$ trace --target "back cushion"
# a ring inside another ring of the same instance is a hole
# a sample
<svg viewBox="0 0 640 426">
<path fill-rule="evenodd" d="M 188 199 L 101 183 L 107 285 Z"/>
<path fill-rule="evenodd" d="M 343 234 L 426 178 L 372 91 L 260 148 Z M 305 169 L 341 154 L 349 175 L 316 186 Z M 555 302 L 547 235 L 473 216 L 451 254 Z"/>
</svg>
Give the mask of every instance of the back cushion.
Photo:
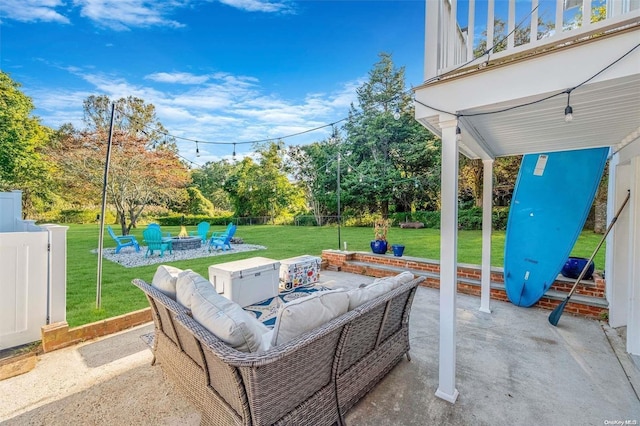
<svg viewBox="0 0 640 426">
<path fill-rule="evenodd" d="M 340 290 L 316 292 L 308 296 L 294 300 L 283 305 L 278 312 L 274 328 L 271 342 L 273 346 L 282 345 L 306 332 L 318 327 L 347 312 L 349 304 L 347 292 Z"/>
<path fill-rule="evenodd" d="M 152 280 L 151 285 L 167 296 L 176 301 L 176 284 L 178 275 L 183 271 L 180 269 L 167 265 L 160 265 L 157 269 Z"/>
<path fill-rule="evenodd" d="M 179 274 L 176 280 L 176 301 L 184 306 L 191 311 L 191 298 L 197 286 L 212 286 L 211 283 L 200 275 L 190 270 L 185 270 L 183 273 Z"/>
<path fill-rule="evenodd" d="M 348 292 L 349 296 L 349 311 L 387 292 L 398 288 L 403 284 L 412 280 L 415 276 L 410 272 L 406 271 L 396 276 L 390 277 L 379 278 L 367 286 L 353 289 Z"/>
<path fill-rule="evenodd" d="M 191 310 L 193 318 L 214 335 L 230 346 L 238 350 L 246 352 L 256 352 L 261 349 L 262 335 L 269 331 L 263 324 L 243 310 L 238 304 L 218 294 L 210 282 L 195 272 L 191 272 L 178 278 L 177 287 L 177 296 L 180 302 Z"/>
<path fill-rule="evenodd" d="M 380 280 L 370 284 L 365 287 L 353 289 L 348 292 L 349 300 L 349 310 L 354 309 L 363 304 L 393 289 L 394 282 L 388 280 Z"/>
</svg>

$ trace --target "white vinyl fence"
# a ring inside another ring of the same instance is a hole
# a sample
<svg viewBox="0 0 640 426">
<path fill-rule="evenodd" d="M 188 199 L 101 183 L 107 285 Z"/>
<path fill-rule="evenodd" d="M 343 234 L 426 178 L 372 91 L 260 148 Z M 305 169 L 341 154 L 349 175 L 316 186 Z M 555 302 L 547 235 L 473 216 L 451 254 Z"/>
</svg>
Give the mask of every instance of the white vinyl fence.
<svg viewBox="0 0 640 426">
<path fill-rule="evenodd" d="M 21 192 L 16 191 L 8 193 L 0 193 L 0 350 L 41 340 L 41 327 L 47 324 L 66 320 L 66 232 L 69 227 L 54 225 L 35 226 L 33 221 L 21 220 Z"/>
</svg>

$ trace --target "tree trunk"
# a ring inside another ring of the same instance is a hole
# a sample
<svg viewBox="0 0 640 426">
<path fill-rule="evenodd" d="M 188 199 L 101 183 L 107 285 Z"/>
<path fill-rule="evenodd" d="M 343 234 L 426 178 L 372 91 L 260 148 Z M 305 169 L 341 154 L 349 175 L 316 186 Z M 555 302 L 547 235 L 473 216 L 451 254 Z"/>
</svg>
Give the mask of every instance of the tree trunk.
<svg viewBox="0 0 640 426">
<path fill-rule="evenodd" d="M 594 203 L 594 232 L 600 234 L 604 234 L 607 226 L 606 209 L 607 211 L 608 182 L 608 166 L 603 173 L 603 177 L 597 191 Z"/>
<path fill-rule="evenodd" d="M 120 224 L 122 231 L 122 235 L 128 235 L 128 229 L 126 225 L 126 216 L 122 212 L 118 212 L 118 216 Z"/>
<path fill-rule="evenodd" d="M 388 218 L 389 214 L 389 202 L 388 200 L 384 200 L 381 204 L 381 214 L 384 219 Z"/>
<path fill-rule="evenodd" d="M 594 218 L 594 232 L 600 234 L 604 234 L 607 225 L 606 220 L 607 203 L 604 200 L 603 202 L 596 200 L 594 208 L 595 215 Z"/>
</svg>

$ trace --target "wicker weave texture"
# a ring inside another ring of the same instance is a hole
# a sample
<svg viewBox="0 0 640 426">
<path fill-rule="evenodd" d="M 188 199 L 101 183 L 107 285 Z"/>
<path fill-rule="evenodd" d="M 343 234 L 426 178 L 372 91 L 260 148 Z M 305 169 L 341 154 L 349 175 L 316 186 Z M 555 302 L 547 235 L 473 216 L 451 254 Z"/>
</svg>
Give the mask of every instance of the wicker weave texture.
<svg viewBox="0 0 640 426">
<path fill-rule="evenodd" d="M 387 309 L 387 313 L 385 317 L 385 320 L 380 329 L 379 341 L 383 342 L 395 333 L 402 327 L 403 323 L 402 323 L 407 302 L 410 296 L 411 292 L 406 292 L 399 295 L 395 298 L 389 301 L 389 305 Z"/>
<path fill-rule="evenodd" d="M 401 360 L 403 356 L 408 350 L 403 333 L 398 333 L 363 358 L 351 368 L 338 377 L 336 382 L 338 402 L 340 413 L 343 415 L 360 399 L 364 396 Z"/>
<path fill-rule="evenodd" d="M 134 284 L 145 292 L 150 301 L 156 326 L 156 341 L 155 356 L 167 378 L 175 382 L 178 388 L 188 396 L 202 413 L 202 423 L 213 425 L 260 425 L 277 424 L 300 425 L 329 425 L 342 422 L 342 415 L 379 382 L 399 361 L 409 349 L 408 332 L 408 318 L 416 287 L 424 279 L 418 278 L 347 313 L 285 344 L 261 353 L 244 353 L 229 347 L 190 317 L 186 309 L 141 280 L 134 280 Z"/>
<path fill-rule="evenodd" d="M 314 410 L 322 408 L 317 404 L 313 404 L 313 397 L 319 390 L 330 384 L 333 390 L 332 366 L 341 329 L 340 327 L 331 333 L 321 337 L 300 348 L 289 356 L 259 368 L 249 367 L 240 368 L 247 390 L 250 401 L 252 417 L 255 423 L 268 425 L 275 422 L 293 410 L 302 402 L 309 408 Z M 334 417 L 330 419 L 330 423 L 336 420 L 336 411 Z"/>
</svg>

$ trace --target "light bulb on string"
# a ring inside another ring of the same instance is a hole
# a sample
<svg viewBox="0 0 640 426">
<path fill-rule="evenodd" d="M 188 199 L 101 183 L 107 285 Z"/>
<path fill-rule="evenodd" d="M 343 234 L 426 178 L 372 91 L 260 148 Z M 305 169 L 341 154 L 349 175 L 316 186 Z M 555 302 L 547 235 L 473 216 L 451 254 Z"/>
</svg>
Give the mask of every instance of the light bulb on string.
<svg viewBox="0 0 640 426">
<path fill-rule="evenodd" d="M 393 117 L 396 121 L 400 119 L 401 117 L 400 111 L 399 108 L 396 108 L 393 113 Z"/>
<path fill-rule="evenodd" d="M 567 93 L 568 97 L 567 98 L 567 105 L 565 109 L 565 118 L 564 118 L 567 123 L 571 122 L 573 118 L 573 110 L 570 104 L 570 98 L 571 90 L 568 90 Z"/>
<path fill-rule="evenodd" d="M 233 151 L 232 156 L 233 160 L 236 160 L 236 145 L 237 144 L 233 143 Z"/>
<path fill-rule="evenodd" d="M 200 152 L 199 150 L 198 141 L 196 141 L 196 156 L 199 157 L 200 157 Z"/>
<path fill-rule="evenodd" d="M 359 178 L 359 182 L 362 183 L 363 182 L 363 178 L 361 175 Z"/>
<path fill-rule="evenodd" d="M 457 142 L 461 142 L 462 138 L 461 134 L 461 130 L 459 126 L 457 126 L 456 129 L 456 140 Z"/>
</svg>

